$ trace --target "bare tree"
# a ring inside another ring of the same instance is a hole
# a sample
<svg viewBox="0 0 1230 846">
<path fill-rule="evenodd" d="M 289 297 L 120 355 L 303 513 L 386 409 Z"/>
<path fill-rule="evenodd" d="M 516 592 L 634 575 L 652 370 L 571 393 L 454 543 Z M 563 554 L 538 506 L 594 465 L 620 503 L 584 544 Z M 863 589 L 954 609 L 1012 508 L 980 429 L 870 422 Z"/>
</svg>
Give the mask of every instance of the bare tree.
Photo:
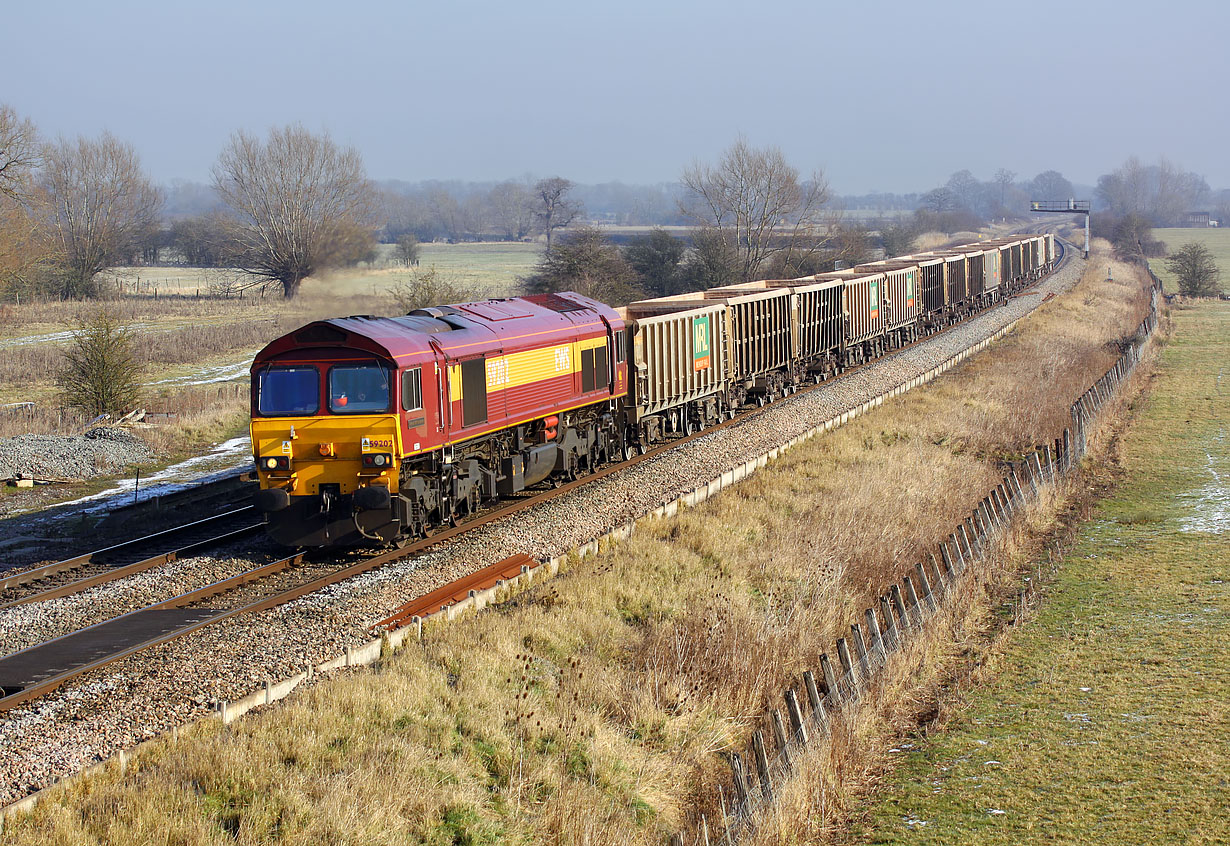
<svg viewBox="0 0 1230 846">
<path fill-rule="evenodd" d="M 829 196 L 827 183 L 817 170 L 808 181 L 801 181 L 798 170 L 789 164 L 779 148 L 754 149 L 743 139 L 739 139 L 724 154 L 716 165 L 696 163 L 683 172 L 681 179 L 689 195 L 682 204 L 683 212 L 701 224 L 721 232 L 740 259 L 740 277 L 745 280 L 754 279 L 768 258 L 782 252 L 789 254 L 813 252 L 823 243 L 823 228 L 820 213 Z"/>
<path fill-rule="evenodd" d="M 105 132 L 96 141 L 81 137 L 73 141 L 63 139 L 44 148 L 38 179 L 39 195 L 36 201 L 42 230 L 49 242 L 62 297 L 93 297 L 99 294 L 95 276 L 105 268 L 130 259 L 140 243 L 156 225 L 162 201 L 161 194 L 144 173 L 134 148 Z"/>
<path fill-rule="evenodd" d="M 315 136 L 300 125 L 271 129 L 267 142 L 241 131 L 236 133 L 214 167 L 214 188 L 232 211 L 229 232 L 244 270 L 259 280 L 279 283 L 287 299 L 295 297 L 303 279 L 323 268 L 343 263 L 356 254 L 355 236 L 363 231 L 370 240 L 372 231 L 367 227 L 373 196 L 360 155 L 354 148 L 339 148 L 327 134 Z"/>
<path fill-rule="evenodd" d="M 1198 242 L 1189 242 L 1165 260 L 1167 269 L 1177 276 L 1180 294 L 1196 297 L 1211 297 L 1221 294 L 1220 269 L 1216 263 L 1210 250 L 1204 245 Z"/>
<path fill-rule="evenodd" d="M 1031 183 L 1032 199 L 1043 201 L 1048 200 L 1056 201 L 1074 198 L 1074 189 L 1071 183 L 1057 171 L 1049 170 L 1036 175 Z"/>
<path fill-rule="evenodd" d="M 34 125 L 27 119 L 20 119 L 14 110 L 0 103 L 0 195 L 14 202 L 24 202 L 29 198 L 30 174 L 40 164 L 40 145 Z"/>
<path fill-rule="evenodd" d="M 532 208 L 533 196 L 524 185 L 510 180 L 494 186 L 487 196 L 487 202 L 495 227 L 509 240 L 521 240 L 531 232 L 534 221 L 534 213 Z"/>
<path fill-rule="evenodd" d="M 582 214 L 581 205 L 568 199 L 566 195 L 575 184 L 559 176 L 538 181 L 534 187 L 535 214 L 547 240 L 547 253 L 551 250 L 554 230 L 566 227 Z"/>
<path fill-rule="evenodd" d="M 977 212 L 980 204 L 979 200 L 983 188 L 982 184 L 968 169 L 954 172 L 950 177 L 945 186 L 953 196 L 958 207 Z"/>
</svg>

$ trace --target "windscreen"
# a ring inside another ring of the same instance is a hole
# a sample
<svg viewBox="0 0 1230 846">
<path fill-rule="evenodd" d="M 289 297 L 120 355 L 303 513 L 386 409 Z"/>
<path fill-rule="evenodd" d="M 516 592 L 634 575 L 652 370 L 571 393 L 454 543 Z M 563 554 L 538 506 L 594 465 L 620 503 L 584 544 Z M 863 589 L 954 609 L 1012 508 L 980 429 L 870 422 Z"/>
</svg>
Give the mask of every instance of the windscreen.
<svg viewBox="0 0 1230 846">
<path fill-rule="evenodd" d="M 328 383 L 330 410 L 335 414 L 385 412 L 390 411 L 390 375 L 386 368 L 376 364 L 363 365 L 341 365 L 333 367 L 329 372 Z"/>
<path fill-rule="evenodd" d="M 314 415 L 320 409 L 319 388 L 319 374 L 316 367 L 308 365 L 269 367 L 259 372 L 258 413 L 265 416 Z"/>
</svg>

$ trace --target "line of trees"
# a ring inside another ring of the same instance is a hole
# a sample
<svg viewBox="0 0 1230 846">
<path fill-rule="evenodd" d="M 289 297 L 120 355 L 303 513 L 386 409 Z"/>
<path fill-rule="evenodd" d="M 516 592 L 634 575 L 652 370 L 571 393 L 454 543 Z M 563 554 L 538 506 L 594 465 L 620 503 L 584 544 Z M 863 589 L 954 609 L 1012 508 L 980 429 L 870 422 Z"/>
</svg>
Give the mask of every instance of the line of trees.
<svg viewBox="0 0 1230 846">
<path fill-rule="evenodd" d="M 679 200 L 681 213 L 693 226 L 688 237 L 679 237 L 658 227 L 620 247 L 599 228 L 586 226 L 570 230 L 547 250 L 535 272 L 524 281 L 528 290 L 534 293 L 574 290 L 608 302 L 623 303 L 646 296 L 670 296 L 730 284 L 768 278 L 791 278 L 833 270 L 840 263 L 847 267 L 872 259 L 874 242 L 866 228 L 844 224 L 839 214 L 826 209 L 831 195 L 822 172 L 816 171 L 804 178 L 777 147 L 756 148 L 740 138 L 715 163 L 696 163 L 685 169 L 680 180 L 685 190 Z"/>
<path fill-rule="evenodd" d="M 90 298 L 100 296 L 99 275 L 106 268 L 148 256 L 151 243 L 157 244 L 163 195 L 146 174 L 133 147 L 106 132 L 98 137 L 42 141 L 32 123 L 5 106 L 0 109 L 0 289 L 68 298 Z M 294 126 L 272 131 L 266 141 L 241 132 L 235 134 L 215 165 L 213 188 L 225 205 L 204 219 L 179 221 L 172 237 L 181 243 L 185 254 L 199 263 L 224 263 L 248 273 L 255 284 L 278 284 L 287 298 L 295 295 L 303 278 L 321 268 L 374 255 L 374 231 L 370 220 L 371 192 L 359 154 L 352 148 L 339 148 L 327 135 L 317 136 Z"/>
</svg>

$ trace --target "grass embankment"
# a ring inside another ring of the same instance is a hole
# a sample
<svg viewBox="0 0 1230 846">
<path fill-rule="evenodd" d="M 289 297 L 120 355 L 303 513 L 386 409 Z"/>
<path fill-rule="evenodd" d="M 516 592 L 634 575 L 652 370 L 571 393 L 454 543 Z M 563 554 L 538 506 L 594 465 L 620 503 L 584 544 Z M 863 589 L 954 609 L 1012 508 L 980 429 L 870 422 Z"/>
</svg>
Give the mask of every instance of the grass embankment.
<svg viewBox="0 0 1230 846">
<path fill-rule="evenodd" d="M 1223 648 L 1230 634 L 1230 389 L 1224 370 L 1230 350 L 1230 305 L 1208 302 L 1173 309 L 1173 339 L 1164 349 L 1150 394 L 1119 445 L 1116 493 L 1099 503 L 1045 590 L 1036 619 L 1002 639 L 981 674 L 989 685 L 970 694 L 967 704 L 951 714 L 946 730 L 902 747 L 902 763 L 884 785 L 864 837 L 871 843 L 1016 844 L 1034 842 L 1086 844 L 1163 843 L 1225 843 L 1230 841 L 1230 714 L 1230 675 Z"/>
<path fill-rule="evenodd" d="M 649 522 L 629 540 L 503 607 L 459 623 L 429 628 L 423 645 L 406 649 L 379 668 L 304 691 L 275 711 L 158 746 L 129 771 L 69 784 L 9 831 L 15 843 L 124 842 L 154 837 L 173 842 L 522 842 L 655 843 L 688 823 L 693 808 L 713 813 L 718 788 L 728 777 L 722 751 L 743 747 L 767 705 L 913 560 L 936 544 L 1000 476 L 996 462 L 1054 434 L 1072 400 L 1119 354 L 1114 341 L 1134 329 L 1146 307 L 1139 287 L 1120 266 L 1115 283 L 1100 280 L 1104 264 L 1072 293 L 1044 306 L 1013 335 L 947 376 L 798 449 L 742 484 L 669 521 Z M 849 736 L 829 800 L 797 824 L 810 832 L 838 821 L 880 767 L 875 753 L 893 720 L 910 719 L 930 678 L 917 679 L 883 721 Z M 981 593 L 970 600 L 971 610 L 990 601 Z"/>
<path fill-rule="evenodd" d="M 1157 229 L 1153 231 L 1153 237 L 1164 242 L 1169 253 L 1176 252 L 1189 242 L 1199 242 L 1208 248 L 1221 271 L 1221 280 L 1224 290 L 1230 290 L 1230 227 L 1222 228 L 1181 228 Z M 1154 271 L 1163 281 L 1164 288 L 1167 293 L 1174 293 L 1178 291 L 1177 279 L 1166 268 L 1164 259 L 1153 259 L 1150 263 Z"/>
</svg>

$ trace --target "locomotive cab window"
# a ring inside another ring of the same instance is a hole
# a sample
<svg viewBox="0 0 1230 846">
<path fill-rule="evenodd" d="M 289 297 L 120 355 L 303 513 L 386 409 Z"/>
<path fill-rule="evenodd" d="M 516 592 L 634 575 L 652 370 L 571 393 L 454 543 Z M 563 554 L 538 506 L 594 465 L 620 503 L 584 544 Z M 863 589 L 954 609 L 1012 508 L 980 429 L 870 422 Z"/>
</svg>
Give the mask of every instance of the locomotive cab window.
<svg viewBox="0 0 1230 846">
<path fill-rule="evenodd" d="M 320 394 L 319 373 L 316 367 L 308 365 L 295 366 L 267 367 L 259 372 L 257 413 L 264 416 L 315 415 L 320 406 Z"/>
<path fill-rule="evenodd" d="M 421 368 L 403 370 L 401 386 L 401 405 L 403 411 L 415 411 L 422 410 Z"/>
<path fill-rule="evenodd" d="M 330 369 L 328 378 L 329 407 L 331 412 L 339 414 L 385 412 L 390 411 L 390 384 L 389 371 L 379 364 L 363 365 L 339 365 Z"/>
<path fill-rule="evenodd" d="M 626 354 L 625 345 L 625 335 L 624 330 L 619 330 L 614 334 L 615 358 L 616 363 L 622 363 L 625 359 Z"/>
</svg>

